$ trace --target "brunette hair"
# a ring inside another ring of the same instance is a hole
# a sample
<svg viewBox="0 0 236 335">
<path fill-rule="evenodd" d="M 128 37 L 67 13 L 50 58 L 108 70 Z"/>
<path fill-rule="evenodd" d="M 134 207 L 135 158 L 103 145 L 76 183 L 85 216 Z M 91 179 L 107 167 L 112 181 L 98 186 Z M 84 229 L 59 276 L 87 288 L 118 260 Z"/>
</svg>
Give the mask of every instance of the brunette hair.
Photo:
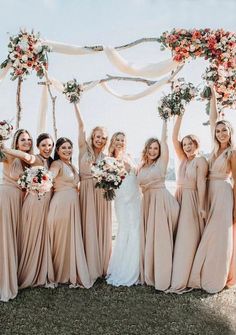
<svg viewBox="0 0 236 335">
<path fill-rule="evenodd" d="M 52 147 L 54 147 L 54 141 L 51 135 L 47 133 L 42 133 L 40 134 L 39 134 L 37 138 L 36 143 L 37 148 L 38 148 L 41 142 L 46 139 L 51 139 L 52 143 Z M 48 158 L 49 168 L 50 166 L 51 165 L 53 161 L 52 157 L 50 157 Z"/>
<path fill-rule="evenodd" d="M 160 141 L 156 138 L 149 138 L 145 143 L 145 144 L 144 148 L 142 152 L 141 163 L 142 166 L 146 165 L 148 162 L 148 151 L 151 144 L 157 142 L 159 146 L 159 154 L 154 161 L 155 162 L 157 161 L 161 154 L 161 148 Z"/>
<path fill-rule="evenodd" d="M 60 137 L 62 138 L 59 138 L 56 142 L 54 154 L 54 160 L 56 160 L 60 159 L 60 158 L 57 151 L 58 151 L 58 150 L 61 146 L 62 145 L 67 142 L 69 142 L 72 148 L 73 148 L 73 144 L 71 140 L 65 137 Z"/>
<path fill-rule="evenodd" d="M 21 128 L 23 129 L 19 129 L 14 133 L 11 147 L 13 149 L 19 149 L 18 146 L 18 141 L 21 134 L 26 133 L 27 133 L 31 140 L 31 147 L 29 151 L 26 153 L 32 154 L 33 152 L 33 141 L 32 137 L 29 132 L 25 129 Z"/>
<path fill-rule="evenodd" d="M 108 149 L 108 152 L 109 156 L 114 157 L 115 145 L 114 145 L 116 138 L 120 135 L 124 136 L 125 141 L 125 145 L 124 149 L 126 146 L 126 134 L 123 132 L 120 131 L 116 132 L 112 135 Z"/>
</svg>

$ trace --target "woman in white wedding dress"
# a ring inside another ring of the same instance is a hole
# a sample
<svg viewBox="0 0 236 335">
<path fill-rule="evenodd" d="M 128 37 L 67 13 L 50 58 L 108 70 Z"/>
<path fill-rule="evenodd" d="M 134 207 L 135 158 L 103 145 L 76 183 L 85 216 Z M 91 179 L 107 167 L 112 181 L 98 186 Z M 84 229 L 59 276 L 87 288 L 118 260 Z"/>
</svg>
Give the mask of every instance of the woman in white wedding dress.
<svg viewBox="0 0 236 335">
<path fill-rule="evenodd" d="M 127 174 L 119 189 L 116 190 L 115 205 L 115 210 L 118 223 L 118 231 L 114 247 L 108 268 L 107 283 L 116 286 L 130 286 L 137 283 L 139 278 L 140 233 L 140 214 L 141 198 L 137 180 L 135 164 L 130 157 L 125 151 L 126 143 L 126 135 L 122 132 L 117 132 L 112 136 L 109 148 L 109 155 L 124 163 Z"/>
</svg>

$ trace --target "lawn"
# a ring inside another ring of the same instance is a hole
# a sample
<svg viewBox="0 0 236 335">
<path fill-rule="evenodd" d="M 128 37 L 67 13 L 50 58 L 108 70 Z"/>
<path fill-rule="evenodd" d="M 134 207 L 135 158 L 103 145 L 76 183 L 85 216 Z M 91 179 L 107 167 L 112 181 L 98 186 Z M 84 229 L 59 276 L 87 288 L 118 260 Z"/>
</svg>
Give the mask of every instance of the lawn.
<svg viewBox="0 0 236 335">
<path fill-rule="evenodd" d="M 65 334 L 88 335 L 129 335 L 160 335 L 184 334 L 197 335 L 225 335 L 236 334 L 236 290 L 227 290 L 215 295 L 210 295 L 200 291 L 195 291 L 181 295 L 166 294 L 156 291 L 152 288 L 144 286 L 122 287 L 116 288 L 106 285 L 105 281 L 100 280 L 90 289 L 70 289 L 64 286 L 54 289 L 37 288 L 20 291 L 16 299 L 7 303 L 0 303 L 0 335 L 39 334 L 60 335 Z"/>
</svg>

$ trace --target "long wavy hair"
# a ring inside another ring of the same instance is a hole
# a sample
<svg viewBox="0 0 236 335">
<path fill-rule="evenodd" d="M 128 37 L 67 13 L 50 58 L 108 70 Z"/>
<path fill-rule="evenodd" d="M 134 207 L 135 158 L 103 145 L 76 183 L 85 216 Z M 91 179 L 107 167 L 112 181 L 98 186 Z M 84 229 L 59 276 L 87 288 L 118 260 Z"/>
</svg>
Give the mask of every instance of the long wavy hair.
<svg viewBox="0 0 236 335">
<path fill-rule="evenodd" d="M 51 135 L 47 133 L 43 133 L 39 134 L 37 138 L 36 143 L 37 148 L 39 148 L 40 143 L 44 140 L 47 139 L 51 139 L 52 143 L 52 149 L 54 146 L 54 141 Z M 50 166 L 51 165 L 53 161 L 52 157 L 49 157 L 48 160 L 49 168 Z"/>
<path fill-rule="evenodd" d="M 141 159 L 141 167 L 142 167 L 148 164 L 148 153 L 149 147 L 150 147 L 152 143 L 158 143 L 159 149 L 159 154 L 153 162 L 154 163 L 158 160 L 161 154 L 161 148 L 160 141 L 156 138 L 152 138 L 154 137 L 150 138 L 145 142 L 144 150 L 143 148 Z"/>
<path fill-rule="evenodd" d="M 88 148 L 89 161 L 93 161 L 95 160 L 95 156 L 93 142 L 96 130 L 97 131 L 102 131 L 104 133 L 106 140 L 104 146 L 101 151 L 103 152 L 106 148 L 108 141 L 108 133 L 106 128 L 101 126 L 96 126 L 96 127 L 92 129 L 91 133 L 87 140 Z"/>
<path fill-rule="evenodd" d="M 181 141 L 180 144 L 181 142 L 181 146 L 183 150 L 183 142 L 185 138 L 186 140 L 186 138 L 190 140 L 196 145 L 197 151 L 198 152 L 199 152 L 200 146 L 200 142 L 199 138 L 195 135 L 191 134 L 187 134 L 189 135 L 184 136 Z"/>
<path fill-rule="evenodd" d="M 60 137 L 62 138 L 59 138 L 56 142 L 54 153 L 54 160 L 59 160 L 60 158 L 58 154 L 58 151 L 61 146 L 65 143 L 67 142 L 70 143 L 70 144 L 73 149 L 73 144 L 71 140 L 65 137 Z M 72 158 L 69 160 L 72 161 Z"/>
<path fill-rule="evenodd" d="M 127 150 L 126 149 L 126 134 L 123 132 L 119 131 L 117 132 L 116 132 L 112 135 L 108 149 L 108 152 L 109 156 L 114 157 L 115 149 L 115 144 L 116 138 L 120 135 L 122 135 L 124 138 L 124 147 L 123 151 Z"/>
<path fill-rule="evenodd" d="M 223 124 L 224 125 L 229 129 L 230 135 L 229 143 L 228 143 L 230 148 L 233 149 L 234 147 L 234 139 L 233 141 L 234 132 L 233 128 L 230 122 L 226 120 L 220 120 L 216 122 L 213 135 L 214 145 L 213 151 L 213 155 L 217 155 L 218 151 L 220 148 L 220 142 L 217 140 L 216 135 L 216 129 L 219 124 Z"/>
<path fill-rule="evenodd" d="M 11 148 L 16 150 L 19 149 L 18 146 L 18 141 L 21 134 L 26 133 L 27 133 L 31 140 L 31 147 L 29 151 L 27 151 L 27 153 L 32 154 L 33 154 L 33 139 L 29 132 L 25 129 L 21 128 L 23 129 L 19 129 L 14 133 L 12 141 Z"/>
</svg>

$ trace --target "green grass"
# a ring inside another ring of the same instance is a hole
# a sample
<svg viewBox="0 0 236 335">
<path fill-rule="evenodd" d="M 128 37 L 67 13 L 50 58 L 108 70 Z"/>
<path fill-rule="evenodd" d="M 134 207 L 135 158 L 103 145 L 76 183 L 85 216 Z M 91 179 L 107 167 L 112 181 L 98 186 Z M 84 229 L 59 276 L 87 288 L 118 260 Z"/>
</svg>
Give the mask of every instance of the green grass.
<svg viewBox="0 0 236 335">
<path fill-rule="evenodd" d="M 88 335 L 124 335 L 128 334 L 137 335 L 170 335 L 174 334 L 207 335 L 224 335 L 236 334 L 236 290 L 225 290 L 219 294 L 209 295 L 200 291 L 195 291 L 181 295 L 167 294 L 156 291 L 152 287 L 138 286 L 129 288 L 125 287 L 115 288 L 106 284 L 104 280 L 100 280 L 90 289 L 70 289 L 64 286 L 54 289 L 37 288 L 20 291 L 16 299 L 7 303 L 0 303 L 0 335 L 12 334 L 23 335 L 43 334 L 58 335 L 64 334 Z"/>
</svg>

